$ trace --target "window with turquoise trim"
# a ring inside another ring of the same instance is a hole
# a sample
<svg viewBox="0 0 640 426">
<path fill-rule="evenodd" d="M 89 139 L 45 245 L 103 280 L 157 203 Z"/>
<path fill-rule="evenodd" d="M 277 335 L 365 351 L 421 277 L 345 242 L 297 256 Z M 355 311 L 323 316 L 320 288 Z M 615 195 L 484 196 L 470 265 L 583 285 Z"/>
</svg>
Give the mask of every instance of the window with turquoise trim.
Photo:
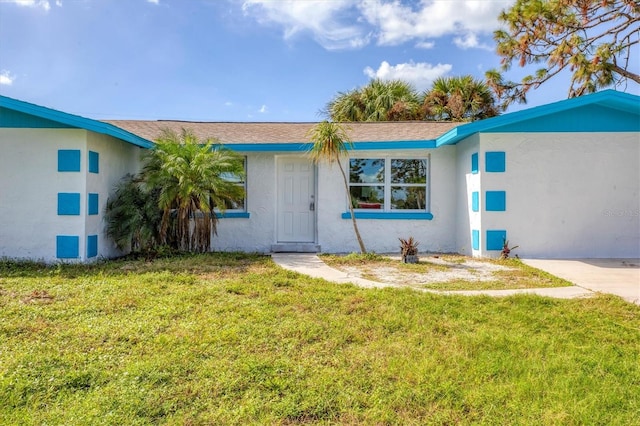
<svg viewBox="0 0 640 426">
<path fill-rule="evenodd" d="M 416 212 L 428 212 L 428 158 L 351 158 L 349 164 L 350 196 L 354 208 L 358 210 L 375 210 L 385 212 L 397 211 Z"/>
<path fill-rule="evenodd" d="M 244 177 L 236 175 L 232 173 L 224 173 L 220 176 L 225 180 L 231 182 L 243 188 L 245 196 L 243 199 L 234 202 L 228 201 L 225 202 L 225 213 L 231 213 L 246 212 L 246 196 L 247 192 L 246 181 L 247 163 L 247 159 L 248 158 L 244 157 L 243 166 L 244 164 Z"/>
</svg>

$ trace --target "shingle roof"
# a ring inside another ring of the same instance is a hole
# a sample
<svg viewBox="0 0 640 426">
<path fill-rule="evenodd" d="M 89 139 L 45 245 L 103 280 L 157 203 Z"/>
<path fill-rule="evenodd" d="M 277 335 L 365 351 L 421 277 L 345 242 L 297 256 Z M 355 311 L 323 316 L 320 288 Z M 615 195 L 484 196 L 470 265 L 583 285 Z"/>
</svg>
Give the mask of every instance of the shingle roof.
<svg viewBox="0 0 640 426">
<path fill-rule="evenodd" d="M 168 129 L 178 132 L 183 128 L 193 131 L 199 139 L 216 138 L 225 144 L 244 143 L 256 144 L 261 143 L 304 143 L 309 141 L 306 133 L 317 123 L 253 122 L 202 122 L 168 121 L 104 120 L 109 123 L 148 140 L 155 140 L 161 133 L 163 129 Z M 417 122 L 381 122 L 349 123 L 344 125 L 349 131 L 349 135 L 354 142 L 401 141 L 414 141 L 433 140 L 460 124 L 448 122 Z"/>
</svg>

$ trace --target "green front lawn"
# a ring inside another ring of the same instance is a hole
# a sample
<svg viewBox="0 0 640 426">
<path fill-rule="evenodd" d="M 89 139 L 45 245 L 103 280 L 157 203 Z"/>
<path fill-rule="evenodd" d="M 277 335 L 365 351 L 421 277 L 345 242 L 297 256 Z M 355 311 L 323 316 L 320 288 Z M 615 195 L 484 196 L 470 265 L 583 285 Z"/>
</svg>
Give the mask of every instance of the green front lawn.
<svg viewBox="0 0 640 426">
<path fill-rule="evenodd" d="M 530 296 L 502 298 L 431 295 L 412 290 L 366 289 L 315 280 L 277 268 L 268 257 L 233 254 L 183 256 L 154 262 L 126 260 L 91 266 L 53 266 L 0 262 L 0 424 L 290 424 L 301 423 L 338 424 L 637 424 L 640 414 L 640 308 L 610 296 L 571 300 L 559 300 Z"/>
</svg>

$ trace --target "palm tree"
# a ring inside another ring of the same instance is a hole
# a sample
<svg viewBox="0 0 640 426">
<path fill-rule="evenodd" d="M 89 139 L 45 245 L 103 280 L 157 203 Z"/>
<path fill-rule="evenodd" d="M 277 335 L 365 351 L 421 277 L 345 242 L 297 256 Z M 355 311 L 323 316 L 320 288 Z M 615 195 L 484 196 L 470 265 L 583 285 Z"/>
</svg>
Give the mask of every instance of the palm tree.
<svg viewBox="0 0 640 426">
<path fill-rule="evenodd" d="M 242 176 L 244 171 L 241 157 L 229 150 L 223 148 L 213 139 L 208 139 L 201 143 L 191 131 L 183 129 L 180 134 L 166 129 L 156 141 L 156 146 L 148 153 L 142 175 L 148 186 L 152 188 L 159 188 L 158 204 L 162 212 L 160 231 L 161 242 L 169 244 L 180 250 L 203 252 L 210 249 L 211 235 L 217 233 L 217 218 L 214 208 L 224 212 L 225 202 L 231 202 L 243 199 L 244 189 L 224 177 L 229 175 Z"/>
<path fill-rule="evenodd" d="M 107 200 L 105 216 L 106 226 L 106 234 L 115 242 L 116 246 L 122 250 L 130 248 L 132 252 L 142 252 L 155 249 L 159 243 L 160 239 L 159 232 L 162 213 L 158 206 L 158 199 L 159 191 L 155 189 L 149 189 L 144 183 L 139 176 L 127 175 L 116 185 L 113 195 Z"/>
<path fill-rule="evenodd" d="M 385 81 L 375 79 L 370 81 L 367 86 L 347 92 L 341 92 L 326 105 L 325 112 L 333 121 L 344 122 L 367 121 L 391 121 L 414 120 L 419 118 L 420 110 L 419 96 L 413 87 L 408 83 L 399 80 Z"/>
<path fill-rule="evenodd" d="M 346 131 L 340 124 L 326 120 L 317 124 L 306 134 L 313 143 L 308 155 L 316 164 L 322 161 L 326 161 L 330 164 L 336 162 L 342 175 L 346 193 L 349 200 L 350 199 L 350 193 L 348 180 L 339 158 L 353 145 Z M 362 254 L 367 252 L 358 228 L 354 212 L 353 203 L 348 203 L 355 234 Z"/>
<path fill-rule="evenodd" d="M 435 80 L 432 85 L 431 89 L 425 92 L 422 105 L 422 109 L 426 119 L 449 121 L 472 121 L 495 116 L 499 114 L 499 110 L 492 92 L 488 85 L 481 80 L 476 80 L 470 75 L 458 77 L 442 77 Z"/>
</svg>

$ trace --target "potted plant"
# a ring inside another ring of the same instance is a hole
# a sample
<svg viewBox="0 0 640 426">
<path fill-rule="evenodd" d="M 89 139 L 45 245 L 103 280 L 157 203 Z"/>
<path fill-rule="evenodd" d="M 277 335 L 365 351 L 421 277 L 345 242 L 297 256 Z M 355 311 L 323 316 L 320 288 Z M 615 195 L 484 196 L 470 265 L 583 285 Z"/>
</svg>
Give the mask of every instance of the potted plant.
<svg viewBox="0 0 640 426">
<path fill-rule="evenodd" d="M 418 263 L 419 259 L 418 258 L 418 250 L 417 248 L 419 244 L 412 236 L 407 239 L 399 238 L 401 244 L 400 249 L 401 247 L 402 263 Z"/>
<path fill-rule="evenodd" d="M 503 247 L 501 251 L 500 259 L 508 259 L 511 252 L 513 250 L 519 247 L 520 246 L 517 246 L 509 247 L 509 241 L 505 239 L 503 239 Z M 516 253 L 515 257 L 518 258 L 518 256 Z"/>
</svg>

